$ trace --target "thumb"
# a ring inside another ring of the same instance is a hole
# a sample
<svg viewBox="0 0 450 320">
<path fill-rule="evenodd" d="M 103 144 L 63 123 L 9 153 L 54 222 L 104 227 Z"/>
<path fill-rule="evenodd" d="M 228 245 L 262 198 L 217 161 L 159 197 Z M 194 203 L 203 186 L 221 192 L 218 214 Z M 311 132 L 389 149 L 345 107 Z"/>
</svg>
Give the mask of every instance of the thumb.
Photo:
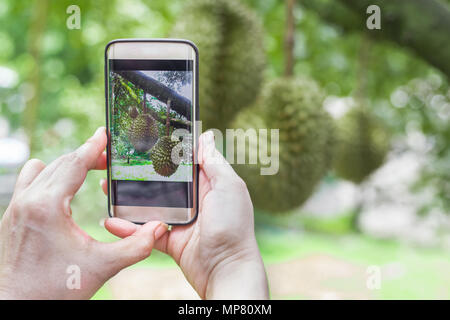
<svg viewBox="0 0 450 320">
<path fill-rule="evenodd" d="M 201 135 L 200 143 L 199 148 L 199 163 L 204 172 L 208 179 L 214 184 L 219 180 L 226 181 L 233 178 L 237 178 L 237 175 L 231 166 L 219 151 L 215 148 L 214 135 L 212 131 L 207 131 Z"/>
<path fill-rule="evenodd" d="M 137 227 L 135 232 L 124 238 L 115 242 L 109 243 L 101 243 L 100 246 L 101 253 L 107 265 L 104 265 L 114 274 L 122 269 L 138 262 L 150 256 L 152 250 L 154 246 L 155 241 L 163 236 L 168 229 L 168 225 L 159 221 L 152 221 L 141 226 Z"/>
</svg>

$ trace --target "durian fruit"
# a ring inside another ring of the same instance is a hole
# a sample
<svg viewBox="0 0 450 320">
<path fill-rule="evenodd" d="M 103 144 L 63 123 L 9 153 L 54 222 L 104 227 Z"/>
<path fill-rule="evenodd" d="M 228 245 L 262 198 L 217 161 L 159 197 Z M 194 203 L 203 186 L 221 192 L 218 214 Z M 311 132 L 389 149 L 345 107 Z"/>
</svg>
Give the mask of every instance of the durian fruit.
<svg viewBox="0 0 450 320">
<path fill-rule="evenodd" d="M 128 131 L 128 137 L 131 144 L 132 144 L 136 151 L 141 152 L 147 152 L 154 146 L 158 139 L 158 127 L 155 119 L 149 114 L 138 114 L 132 121 Z M 135 114 L 132 108 L 130 115 L 133 119 L 132 112 L 135 116 Z"/>
<path fill-rule="evenodd" d="M 378 168 L 381 166 L 389 150 L 389 135 L 382 122 L 365 108 L 358 107 L 352 109 L 348 112 L 339 120 L 337 126 L 337 142 L 334 156 L 333 165 L 335 171 L 340 177 L 358 184 L 360 183 Z"/>
<path fill-rule="evenodd" d="M 189 2 L 186 8 L 178 18 L 171 35 L 175 37 L 188 39 L 194 42 L 199 50 L 200 75 L 199 100 L 202 106 L 201 117 L 203 129 L 216 128 L 223 131 L 227 128 L 238 111 L 252 104 L 259 93 L 262 81 L 265 61 L 262 26 L 256 15 L 237 0 L 194 0 Z"/>
<path fill-rule="evenodd" d="M 274 213 L 281 213 L 297 207 L 304 203 L 312 193 L 330 165 L 330 156 L 332 148 L 332 133 L 334 128 L 332 118 L 322 109 L 323 94 L 315 82 L 305 78 L 281 78 L 268 83 L 263 89 L 262 94 L 255 105 L 239 114 L 234 122 L 233 127 L 246 130 L 250 128 L 261 129 L 268 129 L 268 143 L 267 150 L 271 151 L 270 129 L 279 129 L 279 140 L 278 144 L 279 160 L 279 169 L 277 174 L 271 175 L 261 175 L 260 169 L 268 165 L 235 164 L 235 169 L 247 184 L 255 207 Z M 248 148 L 262 148 L 260 142 L 257 146 L 247 143 Z"/>
<path fill-rule="evenodd" d="M 175 164 L 172 160 L 172 151 L 174 147 L 178 144 L 178 141 L 174 141 L 168 136 L 162 136 L 151 150 L 150 156 L 154 169 L 159 175 L 163 176 L 168 177 L 175 173 L 178 167 L 178 164 Z"/>
</svg>

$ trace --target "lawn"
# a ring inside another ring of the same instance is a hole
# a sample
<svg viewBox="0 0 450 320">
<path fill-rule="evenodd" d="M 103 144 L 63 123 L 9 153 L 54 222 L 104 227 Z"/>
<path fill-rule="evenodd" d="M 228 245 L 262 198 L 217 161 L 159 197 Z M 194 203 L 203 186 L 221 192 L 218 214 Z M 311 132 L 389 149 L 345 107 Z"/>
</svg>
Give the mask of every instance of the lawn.
<svg viewBox="0 0 450 320">
<path fill-rule="evenodd" d="M 257 232 L 257 239 L 264 260 L 267 265 L 318 255 L 324 255 L 348 262 L 359 267 L 365 268 L 372 265 L 380 266 L 382 268 L 393 267 L 400 270 L 395 277 L 383 281 L 381 289 L 373 292 L 373 297 L 377 299 L 430 299 L 435 298 L 450 299 L 450 262 L 449 253 L 442 249 L 430 249 L 413 247 L 394 241 L 378 240 L 359 234 L 332 235 L 308 231 L 290 230 L 280 227 L 258 225 Z M 165 268 L 176 267 L 175 263 L 167 256 L 155 250 L 151 257 L 131 267 L 158 267 Z M 99 240 L 110 241 L 116 239 L 99 226 L 90 228 L 86 231 Z M 111 293 L 105 285 L 92 299 L 112 299 Z"/>
<path fill-rule="evenodd" d="M 132 160 L 130 164 L 126 164 L 114 162 L 112 168 L 112 178 L 116 180 L 150 181 L 192 181 L 192 164 L 180 164 L 175 172 L 169 177 L 161 176 L 155 171 L 151 161 Z"/>
</svg>

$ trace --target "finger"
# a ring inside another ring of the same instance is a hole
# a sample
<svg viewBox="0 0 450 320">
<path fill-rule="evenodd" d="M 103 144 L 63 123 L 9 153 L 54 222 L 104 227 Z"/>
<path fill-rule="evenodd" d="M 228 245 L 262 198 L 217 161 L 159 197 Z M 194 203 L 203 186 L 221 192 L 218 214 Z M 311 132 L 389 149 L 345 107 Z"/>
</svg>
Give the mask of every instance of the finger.
<svg viewBox="0 0 450 320">
<path fill-rule="evenodd" d="M 139 228 L 140 226 L 126 220 L 118 218 L 108 218 L 107 220 L 106 218 L 104 225 L 107 230 L 114 235 L 119 237 L 122 238 L 129 236 L 136 232 Z"/>
<path fill-rule="evenodd" d="M 107 180 L 102 178 L 101 180 L 100 178 L 100 185 L 105 195 L 109 194 L 108 193 L 108 187 Z"/>
<path fill-rule="evenodd" d="M 163 236 L 167 232 L 168 226 L 160 221 L 151 221 L 142 226 L 130 235 L 118 241 L 111 243 L 101 243 L 100 246 L 101 253 L 112 271 L 114 273 L 128 266 L 138 262 L 146 258 L 151 254 L 155 241 Z"/>
<path fill-rule="evenodd" d="M 231 166 L 226 160 L 220 152 L 216 149 L 214 140 L 214 136 L 212 131 L 207 131 L 201 135 L 199 150 L 199 163 L 201 168 L 204 172 L 206 176 L 210 181 L 214 185 L 218 180 L 227 181 L 234 178 L 239 178 Z"/>
<path fill-rule="evenodd" d="M 94 168 L 96 170 L 105 170 L 107 168 L 106 153 L 107 152 L 103 152 L 97 160 L 96 164 Z"/>
<path fill-rule="evenodd" d="M 207 178 L 205 173 L 204 170 L 200 170 L 199 177 L 199 211 L 202 212 L 203 208 L 203 200 L 206 195 L 211 189 L 211 187 L 208 178 Z"/>
<path fill-rule="evenodd" d="M 100 127 L 91 138 L 88 139 L 85 143 L 72 153 L 63 156 L 57 159 L 44 169 L 39 177 L 39 182 L 43 183 L 43 185 L 50 186 L 54 191 L 52 192 L 66 195 L 73 196 L 81 186 L 84 181 L 88 171 L 92 169 L 96 169 L 100 160 L 103 156 L 103 150 L 106 148 L 107 138 L 104 127 Z"/>
<path fill-rule="evenodd" d="M 177 264 L 179 264 L 186 245 L 193 237 L 193 233 L 195 229 L 195 225 L 191 224 L 190 225 L 178 226 L 172 228 L 170 232 L 165 233 L 162 237 L 155 242 L 154 247 L 156 249 L 171 256 Z"/>
<path fill-rule="evenodd" d="M 98 162 L 99 158 L 102 159 L 103 154 L 106 147 L 107 139 L 105 127 L 99 127 L 91 138 L 90 138 L 82 145 L 75 151 L 76 155 L 81 159 L 88 169 L 95 169 Z"/>
<path fill-rule="evenodd" d="M 172 231 L 168 232 L 166 232 L 162 237 L 155 241 L 154 248 L 159 251 L 164 253 L 169 254 L 168 249 L 167 251 L 168 245 L 168 243 L 170 234 Z"/>
<path fill-rule="evenodd" d="M 130 236 L 138 230 L 141 226 L 126 220 L 118 218 L 110 218 L 105 221 L 104 226 L 110 233 L 118 237 L 123 238 Z M 167 246 L 170 232 L 165 232 L 159 239 L 155 239 L 154 248 L 161 252 L 169 254 L 167 251 Z"/>
<path fill-rule="evenodd" d="M 22 190 L 29 186 L 34 180 L 41 172 L 46 166 L 41 160 L 35 159 L 31 159 L 26 162 L 22 169 L 16 182 L 15 190 L 18 191 Z"/>
</svg>

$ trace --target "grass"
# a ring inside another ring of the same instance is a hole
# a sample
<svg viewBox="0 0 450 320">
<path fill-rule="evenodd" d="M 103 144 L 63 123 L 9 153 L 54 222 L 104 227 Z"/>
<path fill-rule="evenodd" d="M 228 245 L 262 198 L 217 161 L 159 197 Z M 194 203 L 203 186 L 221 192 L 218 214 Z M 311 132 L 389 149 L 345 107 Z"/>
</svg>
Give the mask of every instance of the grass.
<svg viewBox="0 0 450 320">
<path fill-rule="evenodd" d="M 114 160 L 113 165 L 120 166 L 129 166 L 146 165 L 151 165 L 152 163 L 152 161 L 150 160 L 134 160 L 130 159 L 130 163 L 129 163 L 126 161 L 115 161 Z"/>
<path fill-rule="evenodd" d="M 283 231 L 274 234 L 273 230 L 261 229 L 257 234 L 257 238 L 265 263 L 276 263 L 298 258 L 321 254 L 327 255 L 365 267 L 373 265 L 382 267 L 390 265 L 401 266 L 404 275 L 392 280 L 383 280 L 381 289 L 374 292 L 377 299 L 450 299 L 450 262 L 449 253 L 442 249 L 418 248 L 391 240 L 378 240 L 360 234 L 332 235 L 308 232 Z"/>
<path fill-rule="evenodd" d="M 153 161 L 149 160 L 131 160 L 130 158 L 130 163 L 129 163 L 126 161 L 119 161 L 115 160 L 113 163 L 114 166 L 132 166 L 147 165 L 151 165 Z M 179 165 L 188 166 L 192 166 L 192 163 L 182 163 Z"/>
<path fill-rule="evenodd" d="M 379 299 L 431 299 L 435 298 L 450 299 L 450 275 L 448 271 L 450 267 L 449 253 L 441 249 L 429 249 L 413 247 L 395 241 L 374 239 L 360 234 L 328 234 L 269 226 L 258 225 L 257 232 L 257 239 L 265 264 L 277 263 L 293 259 L 307 257 L 311 255 L 323 254 L 332 256 L 337 259 L 342 259 L 361 266 L 377 265 L 382 267 L 391 264 L 402 265 L 404 270 L 403 276 L 387 281 L 383 281 L 382 288 L 375 293 L 375 297 Z M 177 267 L 171 258 L 155 250 L 151 257 L 130 268 L 147 266 L 156 267 Z M 117 239 L 98 226 L 86 230 L 98 240 L 109 241 Z M 94 299 L 112 299 L 107 287 L 103 287 L 94 297 Z"/>
<path fill-rule="evenodd" d="M 268 227 L 299 230 L 304 230 L 322 233 L 333 234 L 347 234 L 353 232 L 352 221 L 354 212 L 345 212 L 334 217 L 320 218 L 314 217 L 297 210 L 297 211 L 290 212 L 283 214 L 276 215 L 259 210 L 255 211 L 255 223 L 258 225 Z"/>
</svg>

